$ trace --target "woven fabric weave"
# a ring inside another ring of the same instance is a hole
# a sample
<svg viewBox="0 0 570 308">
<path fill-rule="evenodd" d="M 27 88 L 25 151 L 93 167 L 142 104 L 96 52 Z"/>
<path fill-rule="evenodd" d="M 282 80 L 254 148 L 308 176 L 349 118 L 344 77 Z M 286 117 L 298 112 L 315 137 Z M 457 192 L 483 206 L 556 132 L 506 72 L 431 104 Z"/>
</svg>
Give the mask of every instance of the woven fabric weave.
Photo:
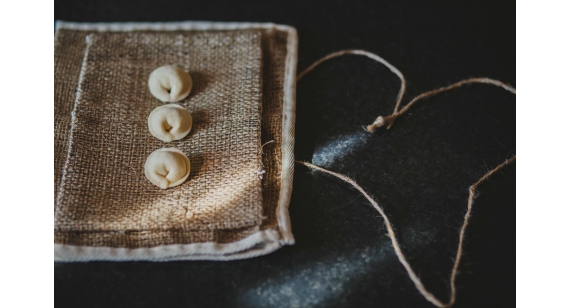
<svg viewBox="0 0 570 308">
<path fill-rule="evenodd" d="M 290 139 L 285 150 L 283 142 L 283 122 L 288 121 L 294 123 L 292 118 L 284 118 L 284 99 L 286 87 L 290 87 L 291 79 L 294 75 L 294 65 L 296 61 L 296 35 L 291 28 L 280 29 L 272 26 L 246 26 L 247 30 L 240 29 L 228 31 L 220 31 L 220 29 L 163 31 L 115 31 L 111 32 L 79 29 L 59 29 L 56 34 L 55 47 L 56 60 L 55 67 L 56 80 L 55 91 L 55 166 L 54 183 L 57 188 L 62 175 L 62 169 L 68 144 L 70 112 L 74 104 L 78 78 L 86 49 L 85 37 L 90 35 L 93 39 L 88 54 L 92 53 L 97 41 L 108 36 L 115 36 L 117 41 L 130 37 L 144 34 L 157 36 L 163 41 L 166 37 L 195 36 L 211 37 L 226 32 L 236 33 L 245 32 L 255 35 L 260 33 L 261 53 L 263 73 L 259 72 L 259 77 L 263 76 L 261 131 L 258 140 L 262 144 L 268 141 L 274 141 L 263 147 L 263 164 L 258 170 L 266 170 L 263 179 L 259 180 L 258 175 L 252 172 L 262 188 L 262 220 L 253 225 L 227 228 L 219 224 L 216 219 L 212 220 L 211 228 L 200 229 L 188 224 L 182 224 L 177 228 L 161 229 L 145 228 L 89 229 L 80 224 L 68 229 L 58 227 L 57 220 L 54 236 L 54 243 L 59 244 L 87 247 L 132 248 L 149 248 L 177 244 L 212 243 L 229 244 L 246 239 L 257 233 L 266 231 L 279 232 L 282 244 L 260 253 L 264 254 L 293 241 L 288 220 L 287 208 L 289 193 L 282 190 L 284 180 L 282 172 L 283 151 L 292 152 L 292 144 Z M 189 68 L 195 82 L 202 78 L 209 84 L 216 83 L 215 79 Z M 196 84 L 190 97 L 191 101 L 196 89 L 200 89 L 204 85 Z M 209 121 L 217 118 L 203 114 Z M 290 178 L 286 179 L 290 186 L 292 178 L 292 173 Z M 198 60 L 194 60 L 188 65 L 195 65 Z M 198 259 L 208 259 L 211 257 L 198 257 Z M 170 41 L 169 46 L 177 44 Z M 113 49 L 106 53 L 115 53 Z M 64 78 L 57 76 L 69 76 Z"/>
<path fill-rule="evenodd" d="M 178 33 L 101 33 L 89 35 L 75 109 L 71 125 L 71 141 L 56 204 L 56 228 L 68 231 L 103 230 L 231 229 L 261 224 L 261 182 L 255 172 L 261 170 L 260 140 L 261 114 L 261 50 L 259 33 L 248 30 L 191 35 Z M 146 81 L 154 68 L 166 64 L 179 65 L 194 76 L 194 88 L 190 97 L 178 103 L 194 115 L 192 134 L 177 142 L 165 143 L 152 136 L 148 130 L 147 117 L 154 108 L 163 104 L 149 93 Z M 150 183 L 143 175 L 144 163 L 149 154 L 162 147 L 175 147 L 183 151 L 191 160 L 191 177 L 180 186 L 163 190 Z"/>
</svg>

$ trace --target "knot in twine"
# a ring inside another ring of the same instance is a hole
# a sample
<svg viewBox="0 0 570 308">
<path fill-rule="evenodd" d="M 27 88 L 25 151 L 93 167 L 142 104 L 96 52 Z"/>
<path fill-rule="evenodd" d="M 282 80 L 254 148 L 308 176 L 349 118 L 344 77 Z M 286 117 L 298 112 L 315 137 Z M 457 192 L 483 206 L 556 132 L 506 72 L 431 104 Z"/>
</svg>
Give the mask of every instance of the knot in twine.
<svg viewBox="0 0 570 308">
<path fill-rule="evenodd" d="M 450 277 L 450 298 L 448 302 L 444 302 L 435 297 L 432 293 L 428 291 L 410 265 L 402 251 L 396 237 L 393 227 L 384 211 L 374 199 L 361 187 L 352 179 L 344 175 L 330 171 L 307 162 L 297 161 L 296 162 L 312 169 L 329 174 L 351 185 L 364 195 L 371 204 L 380 214 L 385 222 L 392 245 L 400 263 L 403 265 L 416 288 L 426 300 L 438 307 L 444 308 L 453 306 L 456 300 L 456 286 L 455 282 L 460 262 L 463 252 L 463 244 L 465 236 L 465 232 L 470 218 L 477 187 L 486 180 L 498 171 L 516 160 L 516 156 L 513 156 L 486 174 L 469 187 L 469 196 L 467 202 L 467 211 L 459 235 L 459 241 L 454 263 Z M 419 100 L 469 84 L 476 83 L 489 84 L 501 87 L 510 92 L 516 95 L 516 90 L 511 86 L 500 81 L 484 77 L 466 79 L 444 87 L 426 92 L 415 97 L 404 107 L 400 110 L 399 109 L 406 87 L 404 76 L 399 70 L 382 58 L 375 54 L 362 50 L 342 50 L 328 55 L 318 60 L 298 75 L 297 81 L 311 71 L 320 64 L 328 60 L 345 55 L 362 55 L 372 59 L 383 64 L 401 79 L 401 87 L 396 100 L 396 105 L 392 114 L 388 116 L 378 116 L 373 123 L 364 128 L 369 132 L 374 132 L 376 128 L 385 127 L 390 129 L 398 117 L 404 114 Z"/>
<path fill-rule="evenodd" d="M 370 125 L 366 126 L 366 130 L 369 132 L 374 132 L 375 129 L 387 125 L 387 129 L 389 129 L 394 122 L 397 116 L 393 114 L 394 115 L 386 116 L 387 117 L 381 116 L 377 117 L 377 119 Z"/>
</svg>

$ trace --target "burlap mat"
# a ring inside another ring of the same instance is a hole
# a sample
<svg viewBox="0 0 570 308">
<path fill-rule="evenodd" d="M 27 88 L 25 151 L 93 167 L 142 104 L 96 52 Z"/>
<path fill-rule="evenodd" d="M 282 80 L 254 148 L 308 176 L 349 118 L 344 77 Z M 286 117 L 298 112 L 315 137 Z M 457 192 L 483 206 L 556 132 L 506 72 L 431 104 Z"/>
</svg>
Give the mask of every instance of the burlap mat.
<svg viewBox="0 0 570 308">
<path fill-rule="evenodd" d="M 101 29 L 91 25 L 82 30 L 79 23 L 58 28 L 55 43 L 55 167 L 54 182 L 57 193 L 55 242 L 61 258 L 69 260 L 116 259 L 228 259 L 249 257 L 270 252 L 284 244 L 293 244 L 287 212 L 292 182 L 292 129 L 294 122 L 294 67 L 296 63 L 296 35 L 291 28 L 269 25 L 198 24 L 185 22 L 166 29 L 126 29 L 124 25 Z M 175 145 L 200 162 L 193 161 L 193 173 L 177 194 L 161 195 L 143 178 L 136 181 L 135 186 L 125 185 L 123 191 L 133 197 L 117 200 L 101 193 L 100 187 L 113 191 L 118 187 L 90 180 L 81 185 L 71 178 L 76 168 L 69 169 L 69 178 L 60 170 L 85 163 L 76 157 L 90 157 L 92 149 L 66 157 L 66 151 L 75 147 L 75 134 L 90 145 L 98 142 L 92 123 L 74 125 L 70 136 L 69 129 L 82 65 L 85 72 L 81 85 L 103 72 L 91 101 L 81 87 L 75 117 L 80 118 L 82 114 L 92 118 L 107 106 L 113 115 L 101 122 L 99 128 L 115 136 L 142 136 L 150 145 L 112 143 L 108 154 L 96 153 L 105 167 L 118 159 L 114 153 L 121 151 L 129 153 L 129 157 L 122 157 L 110 169 L 123 171 L 117 182 L 134 181 L 136 170 L 131 164 L 139 159 L 132 150 L 143 148 L 142 162 L 162 142 L 148 139 L 153 137 L 146 131 L 133 129 L 140 121 L 136 114 L 148 114 L 159 102 L 117 113 L 124 101 L 107 95 L 103 104 L 97 95 L 106 95 L 103 89 L 127 80 L 135 90 L 128 96 L 147 101 L 146 78 L 153 68 L 176 59 L 194 76 L 195 87 L 190 97 L 182 104 L 194 114 L 196 132 Z M 180 196 L 192 193 L 191 181 L 215 169 L 224 159 L 214 155 L 217 149 L 220 154 L 229 151 L 230 165 L 235 165 L 235 174 L 244 175 L 236 181 L 227 182 L 234 174 L 226 172 L 221 177 L 222 188 L 233 185 L 248 193 L 241 195 L 231 192 L 224 202 L 214 202 L 192 209 L 190 200 Z M 224 111 L 207 99 L 208 89 L 214 90 L 220 76 L 227 83 L 222 94 L 233 107 Z M 262 96 L 261 139 L 259 135 L 259 121 L 251 117 L 253 108 L 243 108 L 244 99 L 254 103 L 260 92 L 254 76 L 263 76 Z M 98 247 L 121 250 L 123 257 L 90 256 L 90 248 Z M 164 246 L 179 244 L 192 248 L 172 253 L 149 255 Z M 215 137 L 235 130 L 241 134 L 239 148 L 232 147 L 231 139 Z M 226 63 L 231 69 L 205 68 L 209 62 L 203 58 L 217 54 L 211 64 Z M 188 48 L 197 42 L 206 52 L 193 58 Z M 91 208 L 80 205 L 89 203 L 91 193 L 98 194 L 99 206 Z M 150 60 L 148 64 L 130 63 L 124 59 L 125 55 Z M 237 54 L 246 50 L 246 55 L 239 59 L 222 56 L 232 50 Z M 193 108 L 192 102 L 201 96 L 205 97 L 202 109 Z M 129 130 L 121 131 L 122 127 L 112 121 L 132 121 Z M 263 148 L 263 166 L 261 166 L 259 144 L 274 140 Z M 72 257 L 61 255 L 62 247 L 73 250 Z M 199 156 L 200 152 L 208 154 L 215 163 L 204 162 L 205 158 Z M 139 197 L 140 190 L 152 196 L 153 201 Z M 140 42 L 145 42 L 152 52 L 141 51 Z M 266 171 L 261 181 L 255 171 L 262 168 Z M 157 52 L 160 46 L 169 46 L 166 52 Z M 98 57 L 112 58 L 107 64 Z M 195 164 L 212 168 L 194 169 Z M 243 138 L 250 144 L 249 148 L 242 145 Z M 72 201 L 69 196 L 76 196 L 81 202 Z M 91 42 L 86 45 L 85 36 L 90 36 Z M 245 159 L 254 153 L 258 159 Z M 166 202 L 170 207 L 157 206 Z M 115 52 L 124 48 L 127 53 Z M 206 134 L 213 127 L 213 135 Z M 249 137 L 244 137 L 244 126 Z M 74 142 L 69 146 L 69 135 Z"/>
</svg>

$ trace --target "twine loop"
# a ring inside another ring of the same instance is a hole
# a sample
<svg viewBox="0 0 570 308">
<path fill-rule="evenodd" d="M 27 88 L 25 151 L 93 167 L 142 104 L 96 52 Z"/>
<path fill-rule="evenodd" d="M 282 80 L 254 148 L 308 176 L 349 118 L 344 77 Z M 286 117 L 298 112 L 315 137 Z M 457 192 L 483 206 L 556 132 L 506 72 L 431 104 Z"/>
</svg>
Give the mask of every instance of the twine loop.
<svg viewBox="0 0 570 308">
<path fill-rule="evenodd" d="M 450 297 L 449 301 L 445 303 L 437 298 L 430 292 L 425 287 L 418 276 L 413 270 L 402 251 L 396 238 L 394 229 L 383 209 L 379 205 L 369 194 L 352 179 L 344 175 L 330 171 L 307 162 L 297 161 L 295 162 L 316 170 L 326 173 L 340 179 L 356 188 L 372 205 L 381 215 L 385 223 L 395 252 L 400 262 L 404 267 L 415 286 L 425 299 L 434 305 L 441 308 L 452 307 L 456 300 L 456 286 L 455 281 L 463 251 L 463 244 L 466 230 L 471 214 L 477 187 L 491 176 L 501 169 L 512 163 L 517 159 L 515 155 L 486 174 L 469 187 L 469 195 L 467 203 L 467 211 L 465 215 L 464 222 L 459 233 L 459 241 L 455 259 L 450 278 Z M 361 50 L 342 50 L 328 55 L 318 60 L 298 75 L 298 81 L 309 72 L 322 63 L 328 60 L 341 56 L 350 54 L 366 56 L 385 65 L 395 74 L 399 77 L 402 83 L 393 113 L 388 116 L 378 116 L 373 123 L 364 128 L 369 132 L 373 132 L 376 128 L 385 127 L 389 130 L 398 117 L 404 114 L 419 100 L 469 84 L 478 83 L 494 85 L 502 88 L 516 95 L 516 90 L 511 86 L 500 81 L 488 78 L 472 78 L 463 80 L 447 86 L 426 92 L 417 96 L 410 101 L 399 111 L 399 106 L 401 102 L 406 88 L 404 76 L 399 70 L 382 58 L 372 53 Z"/>
</svg>

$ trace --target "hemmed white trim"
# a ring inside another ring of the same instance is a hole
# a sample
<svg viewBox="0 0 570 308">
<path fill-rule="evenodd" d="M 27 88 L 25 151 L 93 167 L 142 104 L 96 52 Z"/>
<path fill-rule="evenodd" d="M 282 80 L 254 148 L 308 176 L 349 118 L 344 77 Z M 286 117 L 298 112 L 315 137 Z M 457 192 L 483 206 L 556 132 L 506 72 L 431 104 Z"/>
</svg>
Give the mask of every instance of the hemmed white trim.
<svg viewBox="0 0 570 308">
<path fill-rule="evenodd" d="M 279 230 L 266 230 L 257 232 L 237 242 L 223 244 L 211 242 L 201 243 L 169 245 L 135 249 L 121 248 L 81 246 L 54 244 L 54 261 L 62 262 L 108 260 L 109 261 L 165 261 L 188 260 L 218 260 L 223 261 L 249 258 L 264 255 L 272 252 L 284 245 L 291 245 L 295 242 L 292 234 L 288 209 L 292 191 L 294 163 L 294 137 L 295 115 L 296 77 L 298 39 L 296 29 L 290 26 L 268 23 L 224 22 L 190 21 L 154 23 L 135 22 L 129 23 L 83 23 L 56 21 L 56 36 L 59 29 L 64 29 L 101 32 L 108 31 L 117 32 L 140 31 L 211 30 L 264 29 L 283 31 L 288 33 L 287 50 L 284 81 L 284 92 L 282 126 L 282 156 L 281 189 L 276 211 Z"/>
<path fill-rule="evenodd" d="M 167 22 L 139 22 L 95 23 L 86 23 L 62 21 L 58 20 L 55 26 L 56 31 L 60 29 L 65 29 L 85 31 L 112 32 L 145 31 L 172 31 L 195 30 L 228 30 L 251 29 L 274 29 L 291 33 L 295 33 L 295 42 L 296 40 L 296 31 L 293 27 L 285 25 L 279 25 L 271 23 L 232 22 L 189 21 Z"/>
<path fill-rule="evenodd" d="M 76 261 L 94 261 L 98 260 L 119 261 L 145 261 L 196 260 L 230 260 L 247 258 L 271 252 L 279 248 L 279 233 L 275 230 L 264 230 L 253 234 L 244 239 L 236 242 L 223 244 L 212 242 L 168 245 L 145 248 L 121 248 L 101 247 L 79 246 L 59 244 L 54 244 L 54 260 L 71 262 Z"/>
<path fill-rule="evenodd" d="M 294 142 L 296 106 L 295 100 L 296 94 L 296 83 L 297 51 L 298 41 L 296 29 L 292 28 L 288 30 L 287 55 L 285 69 L 283 110 L 282 127 L 282 145 L 281 150 L 282 154 L 281 187 L 277 210 L 277 216 L 279 228 L 282 236 L 281 243 L 285 245 L 293 245 L 295 241 L 291 229 L 290 219 L 288 209 L 290 202 L 293 184 L 294 166 Z"/>
</svg>

